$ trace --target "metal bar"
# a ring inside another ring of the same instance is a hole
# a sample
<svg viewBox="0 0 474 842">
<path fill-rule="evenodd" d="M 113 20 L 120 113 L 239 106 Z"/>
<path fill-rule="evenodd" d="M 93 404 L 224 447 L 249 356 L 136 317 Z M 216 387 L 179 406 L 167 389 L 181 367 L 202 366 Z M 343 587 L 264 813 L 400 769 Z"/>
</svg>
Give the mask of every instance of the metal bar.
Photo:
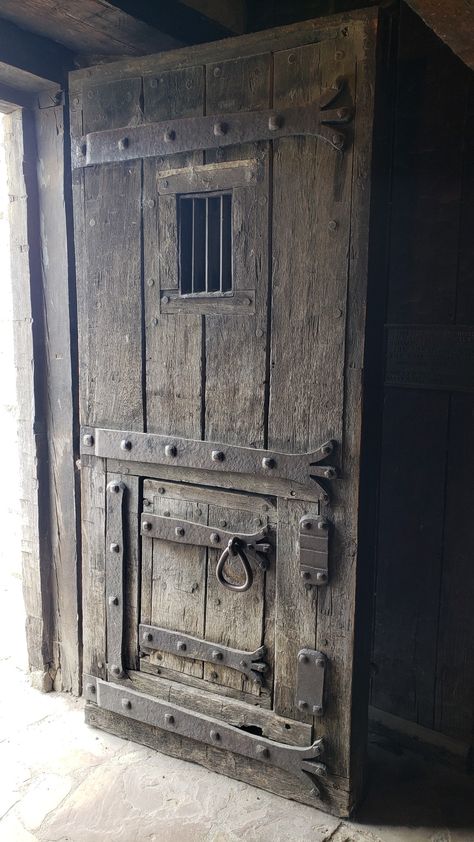
<svg viewBox="0 0 474 842">
<path fill-rule="evenodd" d="M 224 236 L 223 227 L 223 197 L 221 194 L 220 199 L 220 226 L 219 249 L 219 258 L 220 274 L 219 289 L 221 293 L 223 289 L 223 234 Z"/>
<path fill-rule="evenodd" d="M 301 576 L 307 586 L 319 586 L 328 584 L 329 527 L 329 522 L 323 517 L 311 517 L 305 516 L 299 522 L 300 569 Z"/>
<path fill-rule="evenodd" d="M 268 552 L 270 548 L 267 539 L 268 529 L 264 528 L 259 532 L 250 534 L 231 532 L 191 521 L 146 513 L 142 513 L 141 520 L 141 531 L 148 537 L 217 549 L 225 547 L 230 539 L 237 538 L 248 549 L 264 553 Z"/>
<path fill-rule="evenodd" d="M 298 662 L 297 669 L 296 703 L 300 711 L 305 712 L 309 712 L 316 716 L 322 716 L 324 711 L 323 707 L 324 695 L 324 683 L 327 660 L 325 655 L 318 651 L 307 648 L 299 650 L 297 658 Z"/>
<path fill-rule="evenodd" d="M 341 89 L 340 84 L 323 93 L 322 97 L 307 105 L 277 110 L 269 110 L 186 118 L 90 133 L 83 137 L 73 149 L 73 166 L 78 167 L 155 156 L 164 156 L 196 150 L 213 149 L 250 142 L 276 139 L 291 136 L 309 136 L 318 137 L 339 152 L 343 149 L 346 137 L 334 126 L 346 123 L 352 118 L 352 109 L 345 107 L 329 110 L 321 110 L 337 98 Z"/>
<path fill-rule="evenodd" d="M 188 709 L 173 705 L 166 701 L 90 676 L 84 676 L 85 696 L 88 701 L 96 703 L 99 707 L 121 715 L 179 735 L 277 767 L 294 775 L 306 785 L 311 785 L 311 794 L 318 798 L 322 795 L 319 785 L 320 778 L 326 776 L 328 770 L 320 760 L 323 749 L 323 741 L 320 737 L 307 747 L 291 746 L 273 741 L 244 731 L 225 722 Z"/>
<path fill-rule="evenodd" d="M 122 653 L 123 637 L 123 575 L 124 553 L 123 504 L 125 488 L 124 482 L 112 481 L 107 485 L 106 506 L 107 513 L 105 554 L 106 558 L 105 572 L 106 580 L 105 584 L 107 621 L 107 663 L 108 673 L 116 677 L 121 677 L 123 673 Z"/>
<path fill-rule="evenodd" d="M 241 447 L 213 442 L 206 442 L 156 434 L 94 428 L 82 428 L 82 452 L 106 458 L 154 464 L 173 465 L 178 467 L 209 470 L 218 473 L 239 473 L 261 478 L 280 478 L 307 486 L 315 482 L 319 487 L 318 478 L 331 480 L 337 477 L 337 471 L 332 465 L 320 465 L 334 450 L 335 442 L 329 440 L 315 451 L 303 454 L 292 454 L 253 448 Z M 330 497 L 324 488 L 320 487 L 320 499 L 328 503 Z"/>
<path fill-rule="evenodd" d="M 232 648 L 190 636 L 176 631 L 172 631 L 151 625 L 140 624 L 139 629 L 140 646 L 145 652 L 158 650 L 186 658 L 197 659 L 231 668 L 242 673 L 250 680 L 263 685 L 263 677 L 268 667 L 267 663 L 263 660 L 266 652 L 265 645 L 252 652 Z"/>
<path fill-rule="evenodd" d="M 196 199 L 192 198 L 192 246 L 191 277 L 191 290 L 193 294 L 195 291 L 195 205 Z"/>
<path fill-rule="evenodd" d="M 205 198 L 205 289 L 206 293 L 209 293 L 209 199 L 207 195 Z"/>
</svg>

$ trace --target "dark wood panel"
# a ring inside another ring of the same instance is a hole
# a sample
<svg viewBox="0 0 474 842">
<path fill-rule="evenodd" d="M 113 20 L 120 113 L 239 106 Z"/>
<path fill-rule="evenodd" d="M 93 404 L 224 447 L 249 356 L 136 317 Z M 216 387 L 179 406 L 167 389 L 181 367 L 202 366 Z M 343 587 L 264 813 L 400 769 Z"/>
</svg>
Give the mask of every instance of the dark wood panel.
<svg viewBox="0 0 474 842">
<path fill-rule="evenodd" d="M 446 510 L 443 541 L 443 560 L 439 615 L 439 635 L 436 671 L 435 728 L 450 736 L 470 741 L 473 733 L 474 717 L 473 701 L 474 695 L 474 573 L 472 561 L 474 542 L 474 520 L 472 516 L 474 466 L 474 395 L 453 395 L 451 399 L 447 470 L 446 475 Z"/>
<path fill-rule="evenodd" d="M 407 391 L 387 388 L 384 412 L 384 430 L 382 450 L 381 485 L 374 647 L 375 676 L 373 682 L 372 702 L 378 708 L 415 721 L 427 727 L 434 726 L 434 702 L 441 567 L 449 403 L 449 396 L 445 393 Z"/>
</svg>

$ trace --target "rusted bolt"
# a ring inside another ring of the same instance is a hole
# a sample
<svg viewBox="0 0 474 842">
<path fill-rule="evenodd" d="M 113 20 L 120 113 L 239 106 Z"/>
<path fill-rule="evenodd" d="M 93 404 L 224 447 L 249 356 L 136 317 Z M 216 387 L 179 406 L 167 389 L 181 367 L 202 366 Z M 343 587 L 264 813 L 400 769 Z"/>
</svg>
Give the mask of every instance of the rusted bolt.
<svg viewBox="0 0 474 842">
<path fill-rule="evenodd" d="M 339 119 L 343 120 L 347 119 L 350 113 L 349 109 L 346 107 L 342 107 L 337 110 L 337 115 Z"/>
<path fill-rule="evenodd" d="M 120 150 L 124 150 L 128 148 L 129 144 L 129 138 L 127 137 L 123 137 L 125 138 L 121 138 L 118 142 L 118 147 Z"/>
<path fill-rule="evenodd" d="M 325 668 L 325 659 L 321 658 L 316 658 L 315 661 L 316 665 L 320 668 Z"/>
<path fill-rule="evenodd" d="M 215 660 L 220 661 L 223 659 L 223 655 L 222 652 L 216 650 L 212 652 L 212 658 Z"/>
<path fill-rule="evenodd" d="M 170 300 L 169 297 L 170 296 L 164 295 L 161 300 L 162 300 L 162 303 L 166 305 L 167 304 L 168 304 Z"/>
<path fill-rule="evenodd" d="M 215 77 L 220 77 L 222 72 L 222 71 L 221 67 L 217 66 L 216 66 L 213 71 L 214 78 Z"/>
<path fill-rule="evenodd" d="M 210 674 L 211 679 L 213 680 L 217 680 L 218 676 L 218 673 L 214 671 L 213 670 Z"/>
<path fill-rule="evenodd" d="M 308 706 L 308 703 L 304 700 L 298 700 L 297 706 L 300 711 L 304 711 Z"/>
<path fill-rule="evenodd" d="M 298 661 L 301 663 L 307 663 L 308 661 L 308 657 L 306 654 L 302 653 L 298 655 Z"/>
<path fill-rule="evenodd" d="M 112 665 L 111 668 L 111 672 L 115 675 L 120 676 L 122 671 L 121 672 L 121 668 L 117 665 Z"/>
<path fill-rule="evenodd" d="M 224 136 L 227 132 L 227 125 L 223 122 L 219 122 L 214 123 L 213 131 L 215 136 Z"/>
<path fill-rule="evenodd" d="M 169 457 L 176 457 L 177 453 L 177 449 L 175 445 L 166 445 L 165 448 L 165 455 Z"/>
<path fill-rule="evenodd" d="M 170 517 L 170 511 L 166 510 L 168 511 L 164 511 L 163 514 L 164 517 Z"/>
<path fill-rule="evenodd" d="M 288 63 L 294 63 L 296 59 L 296 55 L 294 53 L 290 53 L 288 57 Z"/>
<path fill-rule="evenodd" d="M 175 528 L 175 535 L 178 537 L 183 537 L 185 534 L 185 530 L 183 527 L 179 527 L 179 526 Z"/>
<path fill-rule="evenodd" d="M 154 317 L 152 320 L 152 322 L 153 326 L 157 327 L 159 323 L 158 318 Z"/>
<path fill-rule="evenodd" d="M 328 479 L 332 479 L 336 476 L 336 472 L 334 468 L 333 467 L 329 467 L 325 469 L 324 473 L 324 477 Z"/>
<path fill-rule="evenodd" d="M 132 444 L 130 440 L 126 439 L 124 439 L 123 441 L 122 439 L 120 446 L 123 451 L 128 451 L 132 449 Z"/>
<path fill-rule="evenodd" d="M 150 632 L 148 632 L 143 635 L 144 642 L 145 641 L 149 642 L 153 641 L 153 634 Z"/>
<path fill-rule="evenodd" d="M 323 454 L 325 455 L 329 455 L 333 450 L 333 445 L 331 442 L 327 442 L 327 443 L 323 445 L 321 449 Z"/>
<path fill-rule="evenodd" d="M 214 730 L 211 730 L 210 732 L 210 736 L 212 740 L 216 742 L 220 741 L 221 738 L 219 732 Z"/>
<path fill-rule="evenodd" d="M 123 708 L 126 709 L 130 709 L 132 706 L 132 704 L 130 700 L 126 699 L 122 699 L 122 701 L 121 703 Z"/>
<path fill-rule="evenodd" d="M 167 143 L 172 142 L 175 140 L 176 134 L 174 130 L 171 129 L 164 132 L 164 141 Z"/>
<path fill-rule="evenodd" d="M 164 494 L 165 492 L 165 488 L 163 487 L 159 487 L 158 489 L 158 493 L 160 494 Z"/>
<path fill-rule="evenodd" d="M 269 750 L 266 746 L 262 745 L 257 745 L 256 749 L 256 753 L 257 757 L 262 758 L 268 758 L 270 754 Z"/>
<path fill-rule="evenodd" d="M 216 450 L 212 450 L 211 457 L 214 462 L 220 462 L 224 461 L 225 457 L 225 456 L 224 452 Z"/>
<path fill-rule="evenodd" d="M 282 117 L 278 115 L 270 115 L 268 122 L 268 127 L 270 131 L 277 131 L 282 127 L 283 121 Z"/>
<path fill-rule="evenodd" d="M 112 493 L 119 493 L 120 489 L 120 488 L 119 484 L 115 483 L 109 487 Z"/>
<path fill-rule="evenodd" d="M 94 444 L 94 438 L 92 434 L 85 434 L 83 437 L 83 442 L 85 446 L 92 447 Z"/>
<path fill-rule="evenodd" d="M 305 580 L 307 580 L 311 578 L 311 573 L 308 571 L 301 571 L 301 577 Z"/>
<path fill-rule="evenodd" d="M 86 687 L 86 691 L 91 694 L 95 694 L 96 690 L 96 688 L 94 684 L 87 684 Z"/>
<path fill-rule="evenodd" d="M 167 724 L 172 725 L 175 723 L 175 719 L 173 715 L 168 713 L 164 717 L 166 725 Z"/>
<path fill-rule="evenodd" d="M 273 458 L 269 457 L 265 457 L 263 458 L 262 459 L 262 467 L 269 470 L 273 469 L 275 466 L 275 461 Z"/>
<path fill-rule="evenodd" d="M 186 643 L 183 641 L 178 641 L 177 646 L 177 650 L 182 652 L 186 651 L 187 647 Z"/>
<path fill-rule="evenodd" d="M 312 528 L 312 522 L 307 520 L 302 523 L 302 528 L 305 530 L 311 530 Z"/>
<path fill-rule="evenodd" d="M 120 551 L 120 547 L 118 543 L 112 542 L 114 543 L 111 543 L 109 548 L 111 553 L 119 553 Z"/>
<path fill-rule="evenodd" d="M 327 521 L 324 519 L 322 519 L 318 521 L 318 529 L 323 530 L 327 530 L 329 525 Z"/>
<path fill-rule="evenodd" d="M 321 705 L 314 705 L 312 709 L 314 715 L 318 716 L 322 715 L 323 709 Z"/>
<path fill-rule="evenodd" d="M 110 605 L 115 605 L 115 606 L 119 604 L 119 600 L 118 596 L 114 595 L 112 596 L 110 596 L 108 601 Z"/>
<path fill-rule="evenodd" d="M 143 498 L 143 506 L 145 507 L 149 507 L 151 504 L 149 499 L 147 498 Z"/>
<path fill-rule="evenodd" d="M 142 530 L 146 532 L 151 531 L 152 527 L 152 526 L 151 522 L 147 521 L 143 521 L 142 524 Z"/>
<path fill-rule="evenodd" d="M 330 220 L 328 223 L 328 229 L 332 231 L 334 231 L 337 229 L 338 225 L 336 220 Z M 323 448 L 323 452 L 325 452 L 324 449 Z M 326 452 L 330 452 L 331 451 L 326 451 Z"/>
<path fill-rule="evenodd" d="M 239 664 L 243 669 L 246 669 L 248 667 L 248 663 L 244 659 L 240 661 Z"/>
<path fill-rule="evenodd" d="M 339 134 L 334 134 L 331 139 L 333 144 L 336 148 L 340 149 L 343 147 L 344 143 L 344 138 Z"/>
<path fill-rule="evenodd" d="M 327 581 L 327 574 L 324 572 L 318 572 L 316 576 L 316 578 L 317 582 L 324 583 Z"/>
<path fill-rule="evenodd" d="M 318 788 L 314 787 L 313 787 L 310 792 L 310 795 L 314 797 L 319 797 L 320 795 L 320 791 Z"/>
<path fill-rule="evenodd" d="M 227 521 L 225 520 L 221 520 L 220 522 L 220 526 L 223 528 L 225 528 L 227 525 Z"/>
</svg>

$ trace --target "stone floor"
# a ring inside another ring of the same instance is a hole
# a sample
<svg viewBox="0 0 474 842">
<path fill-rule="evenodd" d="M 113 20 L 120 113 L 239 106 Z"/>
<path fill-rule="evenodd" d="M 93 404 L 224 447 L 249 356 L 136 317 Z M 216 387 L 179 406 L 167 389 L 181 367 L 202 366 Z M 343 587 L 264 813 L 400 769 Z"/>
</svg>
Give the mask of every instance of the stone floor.
<svg viewBox="0 0 474 842">
<path fill-rule="evenodd" d="M 390 752 L 379 746 L 372 746 L 372 784 L 357 822 L 341 821 L 313 809 L 287 801 L 273 795 L 87 727 L 83 721 L 82 701 L 58 693 L 43 694 L 30 687 L 25 671 L 22 639 L 21 586 L 17 575 L 3 576 L 0 586 L 0 842 L 190 842 L 233 842 L 239 840 L 266 842 L 403 842 L 474 842 L 474 791 L 471 779 L 451 772 L 439 772 L 406 751 Z"/>
</svg>

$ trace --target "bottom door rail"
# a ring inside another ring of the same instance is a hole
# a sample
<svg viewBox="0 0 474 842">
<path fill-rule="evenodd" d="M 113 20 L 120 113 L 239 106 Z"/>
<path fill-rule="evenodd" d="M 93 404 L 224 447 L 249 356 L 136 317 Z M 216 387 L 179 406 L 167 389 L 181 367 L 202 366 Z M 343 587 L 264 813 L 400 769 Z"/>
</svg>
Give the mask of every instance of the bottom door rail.
<svg viewBox="0 0 474 842">
<path fill-rule="evenodd" d="M 321 798 L 321 791 L 314 781 L 327 774 L 325 765 L 319 761 L 323 748 L 323 742 L 320 738 L 307 747 L 291 746 L 273 741 L 241 730 L 220 720 L 173 705 L 149 695 L 136 692 L 86 674 L 84 678 L 85 695 L 87 700 L 96 703 L 99 707 L 144 723 L 241 755 L 258 760 L 286 771 L 311 784 L 311 794 Z"/>
</svg>

